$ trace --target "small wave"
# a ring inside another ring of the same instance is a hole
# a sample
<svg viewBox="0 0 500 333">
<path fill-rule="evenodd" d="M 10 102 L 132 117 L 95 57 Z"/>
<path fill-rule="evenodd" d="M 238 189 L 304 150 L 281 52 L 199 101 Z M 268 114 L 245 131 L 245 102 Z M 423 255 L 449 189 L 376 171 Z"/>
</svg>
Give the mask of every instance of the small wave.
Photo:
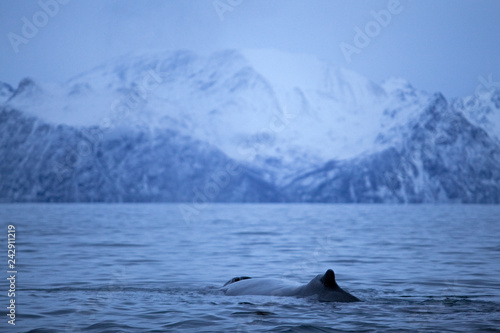
<svg viewBox="0 0 500 333">
<path fill-rule="evenodd" d="M 185 320 L 177 322 L 164 325 L 163 328 L 168 329 L 201 329 L 206 327 L 215 325 L 215 323 L 211 321 L 209 321 L 192 319 L 190 320 Z"/>
<path fill-rule="evenodd" d="M 50 330 L 42 328 L 35 328 L 37 329 L 33 329 L 26 332 L 27 333 L 53 333 L 54 331 L 55 330 Z"/>
<path fill-rule="evenodd" d="M 133 327 L 128 325 L 122 324 L 120 324 L 114 321 L 104 321 L 102 322 L 93 324 L 83 328 L 83 331 L 94 331 L 101 332 L 109 330 L 109 332 L 136 332 L 141 330 L 136 327 Z"/>
<path fill-rule="evenodd" d="M 76 247 L 108 247 L 125 248 L 129 248 L 131 247 L 136 248 L 145 247 L 149 246 L 145 244 L 129 243 L 115 243 L 104 242 L 100 243 L 76 243 L 71 246 Z"/>
<path fill-rule="evenodd" d="M 22 318 L 29 319 L 37 319 L 44 318 L 44 315 L 34 314 L 27 313 L 23 313 L 22 316 Z"/>
<path fill-rule="evenodd" d="M 268 231 L 239 231 L 232 234 L 239 236 L 280 236 L 281 234 L 276 232 Z"/>
<path fill-rule="evenodd" d="M 298 333 L 319 332 L 341 332 L 344 330 L 335 329 L 328 327 L 324 327 L 313 325 L 298 325 L 294 326 L 288 325 L 281 325 L 283 326 L 278 326 L 268 331 L 271 332 L 277 332 Z M 368 330 L 371 331 L 373 330 Z"/>
<path fill-rule="evenodd" d="M 266 316 L 275 315 L 277 314 L 269 311 L 256 310 L 258 311 L 241 311 L 233 312 L 232 315 L 241 316 L 255 315 L 262 316 Z"/>
<path fill-rule="evenodd" d="M 125 287 L 117 285 L 112 286 L 106 285 L 96 287 L 70 287 L 36 288 L 19 288 L 20 291 L 31 291 L 51 293 L 78 292 L 145 292 L 158 293 L 156 292 L 171 293 L 177 293 L 182 292 L 182 290 L 169 288 L 170 289 L 156 288 L 130 287 Z"/>
<path fill-rule="evenodd" d="M 43 315 L 51 316 L 62 315 L 69 314 L 77 312 L 77 310 L 73 309 L 59 309 L 61 310 L 57 310 L 48 312 L 42 312 Z M 23 316 L 24 318 L 24 315 Z"/>
</svg>

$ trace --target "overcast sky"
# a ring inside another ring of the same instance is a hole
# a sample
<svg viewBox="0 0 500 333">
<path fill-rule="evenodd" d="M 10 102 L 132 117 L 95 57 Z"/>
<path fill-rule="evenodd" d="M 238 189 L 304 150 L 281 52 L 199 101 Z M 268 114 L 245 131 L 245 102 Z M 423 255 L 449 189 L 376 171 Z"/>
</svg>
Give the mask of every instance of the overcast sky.
<svg viewBox="0 0 500 333">
<path fill-rule="evenodd" d="M 274 48 L 288 52 L 313 54 L 333 64 L 353 70 L 378 83 L 391 76 L 406 78 L 416 87 L 430 92 L 441 91 L 449 98 L 472 94 L 480 83 L 480 77 L 500 82 L 500 0 L 366 0 L 151 0 L 63 0 L 15 1 L 1 0 L 0 5 L 0 80 L 16 86 L 21 78 L 28 76 L 46 82 L 62 82 L 113 57 L 136 51 L 154 49 L 188 49 L 205 53 L 227 48 Z M 370 36 L 360 36 L 359 31 L 368 31 Z M 67 2 L 56 7 L 54 1 Z M 373 12 L 379 13 L 378 23 Z"/>
</svg>

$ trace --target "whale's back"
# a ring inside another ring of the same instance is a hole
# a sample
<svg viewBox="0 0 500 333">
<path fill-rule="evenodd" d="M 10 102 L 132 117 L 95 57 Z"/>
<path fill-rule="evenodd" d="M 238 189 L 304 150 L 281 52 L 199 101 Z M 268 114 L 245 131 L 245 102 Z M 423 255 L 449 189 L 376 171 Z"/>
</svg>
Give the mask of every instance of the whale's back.
<svg viewBox="0 0 500 333">
<path fill-rule="evenodd" d="M 257 295 L 280 296 L 295 296 L 297 293 L 297 289 L 301 287 L 301 285 L 290 281 L 266 278 L 247 278 L 245 279 L 241 279 L 231 282 L 226 283 L 222 289 L 226 295 L 232 296 L 245 295 Z"/>
<path fill-rule="evenodd" d="M 264 278 L 236 277 L 228 281 L 221 289 L 225 294 L 230 296 L 251 295 L 284 296 L 306 297 L 313 296 L 317 296 L 320 301 L 354 302 L 359 301 L 359 299 L 340 288 L 336 282 L 334 272 L 330 269 L 324 274 L 319 274 L 308 283 L 304 285 L 295 282 L 284 280 Z"/>
</svg>

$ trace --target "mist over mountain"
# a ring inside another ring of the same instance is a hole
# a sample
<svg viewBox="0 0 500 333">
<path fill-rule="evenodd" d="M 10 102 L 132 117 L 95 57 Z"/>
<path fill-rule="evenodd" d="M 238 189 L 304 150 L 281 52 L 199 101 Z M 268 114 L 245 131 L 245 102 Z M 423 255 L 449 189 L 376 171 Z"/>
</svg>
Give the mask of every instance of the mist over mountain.
<svg viewBox="0 0 500 333">
<path fill-rule="evenodd" d="M 189 51 L 155 52 L 128 55 L 108 62 L 61 84 L 45 84 L 26 77 L 15 89 L 0 82 L 0 197 L 1 201 L 110 202 L 152 201 L 200 203 L 209 202 L 370 202 L 405 203 L 435 202 L 500 203 L 500 90 L 482 91 L 476 95 L 449 101 L 441 94 L 420 91 L 404 80 L 395 77 L 378 85 L 356 73 L 324 63 L 308 55 L 292 55 L 270 50 L 227 50 L 208 55 L 201 55 Z"/>
</svg>

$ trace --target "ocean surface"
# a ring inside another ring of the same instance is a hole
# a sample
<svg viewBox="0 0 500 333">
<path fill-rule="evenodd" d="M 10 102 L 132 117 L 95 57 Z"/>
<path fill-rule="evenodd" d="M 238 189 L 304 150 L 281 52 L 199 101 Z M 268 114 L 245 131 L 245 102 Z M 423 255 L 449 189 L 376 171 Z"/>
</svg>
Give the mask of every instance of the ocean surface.
<svg viewBox="0 0 500 333">
<path fill-rule="evenodd" d="M 0 221 L 4 234 L 0 243 L 4 256 L 0 303 L 2 314 L 0 332 L 364 332 L 500 332 L 500 206 L 458 205 L 409 205 L 233 204 L 215 204 L 194 208 L 177 204 L 2 204 L 0 208 Z M 357 303 L 329 303 L 310 298 L 263 296 L 226 296 L 218 289 L 234 276 L 271 277 L 306 283 L 318 274 L 324 273 L 328 268 L 334 269 L 339 286 L 364 301 Z M 16 327 L 7 324 L 7 227 L 10 223 L 16 227 Z"/>
</svg>

